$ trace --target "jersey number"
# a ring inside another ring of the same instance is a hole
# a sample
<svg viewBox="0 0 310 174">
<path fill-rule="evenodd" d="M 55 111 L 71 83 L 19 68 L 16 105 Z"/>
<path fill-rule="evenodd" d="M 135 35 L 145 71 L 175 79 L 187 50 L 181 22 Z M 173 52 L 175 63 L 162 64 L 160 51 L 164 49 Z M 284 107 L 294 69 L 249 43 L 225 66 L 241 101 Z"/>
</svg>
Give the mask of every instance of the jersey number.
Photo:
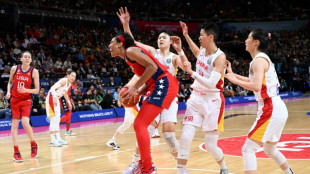
<svg viewBox="0 0 310 174">
<path fill-rule="evenodd" d="M 25 87 L 24 86 L 24 82 L 18 82 L 17 88 Z"/>
</svg>

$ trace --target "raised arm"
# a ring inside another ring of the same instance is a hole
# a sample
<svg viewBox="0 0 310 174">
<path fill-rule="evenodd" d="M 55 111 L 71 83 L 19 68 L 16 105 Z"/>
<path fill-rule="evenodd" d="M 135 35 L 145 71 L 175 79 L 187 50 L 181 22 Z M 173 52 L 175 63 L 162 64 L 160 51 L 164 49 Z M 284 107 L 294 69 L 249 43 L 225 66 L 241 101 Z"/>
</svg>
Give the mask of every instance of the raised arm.
<svg viewBox="0 0 310 174">
<path fill-rule="evenodd" d="M 233 73 L 231 66 L 231 64 L 227 59 L 226 64 L 226 68 L 228 73 L 231 73 L 235 75 L 237 79 L 242 80 L 240 81 L 250 82 L 250 79 L 247 77 L 243 76 Z"/>
<path fill-rule="evenodd" d="M 174 56 L 174 62 L 175 60 L 174 64 L 175 68 L 179 67 L 183 70 L 186 71 L 184 67 L 184 63 L 187 62 L 188 62 L 188 60 L 182 49 L 182 43 L 180 37 L 176 36 L 171 36 L 172 42 L 173 40 L 172 45 L 176 51 L 177 51 L 178 55 Z"/>
<path fill-rule="evenodd" d="M 188 34 L 188 28 L 186 24 L 184 22 L 180 21 L 180 25 L 182 29 L 183 35 L 185 38 L 188 44 L 189 45 L 192 52 L 195 56 L 197 58 L 199 54 L 200 50 L 200 49 L 193 41 Z"/>
<path fill-rule="evenodd" d="M 127 9 L 127 7 L 125 7 L 125 10 L 122 6 L 119 10 L 119 12 L 116 12 L 116 13 L 120 20 L 122 24 L 124 32 L 128 33 L 129 34 L 134 38 L 134 37 L 130 29 L 129 20 L 130 22 L 130 15 Z M 142 43 L 135 40 L 135 43 L 136 45 L 141 47 L 149 52 L 153 55 L 157 54 L 156 53 L 156 49 L 153 47 Z"/>
</svg>

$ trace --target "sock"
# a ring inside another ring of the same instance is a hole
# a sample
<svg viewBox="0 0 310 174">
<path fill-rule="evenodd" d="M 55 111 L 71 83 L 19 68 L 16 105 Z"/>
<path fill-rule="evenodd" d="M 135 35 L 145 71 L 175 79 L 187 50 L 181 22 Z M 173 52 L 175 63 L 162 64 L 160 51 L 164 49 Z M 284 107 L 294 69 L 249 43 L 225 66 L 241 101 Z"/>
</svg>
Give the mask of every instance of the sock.
<svg viewBox="0 0 310 174">
<path fill-rule="evenodd" d="M 58 133 L 60 132 L 56 133 L 56 140 L 61 140 L 60 133 Z"/>
<path fill-rule="evenodd" d="M 14 153 L 19 152 L 19 150 L 18 146 L 14 146 Z"/>
<path fill-rule="evenodd" d="M 30 144 L 31 142 L 31 146 L 36 146 L 37 145 L 35 141 L 31 141 Z"/>
<path fill-rule="evenodd" d="M 132 163 L 138 164 L 138 162 L 140 159 L 140 154 L 138 154 L 134 153 L 132 160 Z"/>
<path fill-rule="evenodd" d="M 115 136 L 113 136 L 110 141 L 114 142 L 115 144 L 116 140 Z"/>
<path fill-rule="evenodd" d="M 51 142 L 54 142 L 56 140 L 55 135 L 56 134 L 50 134 L 51 138 Z"/>
<path fill-rule="evenodd" d="M 282 170 L 287 174 L 294 174 L 294 173 L 290 167 L 289 166 L 286 170 Z"/>
<path fill-rule="evenodd" d="M 219 164 L 221 169 L 227 169 L 227 166 L 224 160 L 221 164 Z"/>
<path fill-rule="evenodd" d="M 187 165 L 182 165 L 178 164 L 177 167 L 177 174 L 184 174 L 186 166 Z"/>
<path fill-rule="evenodd" d="M 66 131 L 69 132 L 70 130 L 70 128 L 66 128 Z"/>
</svg>

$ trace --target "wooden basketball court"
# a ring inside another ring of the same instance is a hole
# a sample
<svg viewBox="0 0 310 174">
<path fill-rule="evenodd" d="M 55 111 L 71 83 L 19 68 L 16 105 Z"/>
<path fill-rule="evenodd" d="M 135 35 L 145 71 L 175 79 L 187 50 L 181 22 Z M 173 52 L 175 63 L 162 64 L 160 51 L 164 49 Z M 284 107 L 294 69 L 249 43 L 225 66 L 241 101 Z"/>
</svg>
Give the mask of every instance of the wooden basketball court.
<svg viewBox="0 0 310 174">
<path fill-rule="evenodd" d="M 122 173 L 127 168 L 131 161 L 135 145 L 135 135 L 132 127 L 118 139 L 118 145 L 122 148 L 119 150 L 113 150 L 106 146 L 106 142 L 111 138 L 115 131 L 122 122 L 108 124 L 96 123 L 81 123 L 79 128 L 72 129 L 77 135 L 64 138 L 69 142 L 69 145 L 61 147 L 49 147 L 50 137 L 48 132 L 35 133 L 36 140 L 39 146 L 39 156 L 35 159 L 30 159 L 30 146 L 28 136 L 25 134 L 19 136 L 19 146 L 24 162 L 20 163 L 13 162 L 13 150 L 11 137 L 7 134 L 0 137 L 0 173 L 22 173 L 45 174 L 53 173 L 57 174 L 68 173 L 78 174 L 89 173 Z M 310 98 L 302 98 L 286 101 L 289 112 L 289 117 L 283 133 L 296 134 L 307 133 L 302 137 L 308 140 L 298 146 L 298 153 L 302 154 L 299 159 L 290 159 L 288 160 L 295 173 L 300 174 L 305 174 L 310 173 L 310 158 L 306 159 L 302 156 L 309 156 L 310 142 L 310 116 L 306 114 L 310 111 Z M 254 103 L 246 106 L 234 107 L 227 106 L 225 113 L 225 130 L 220 136 L 221 139 L 225 138 L 234 137 L 245 136 L 249 130 L 256 117 L 256 104 Z M 219 173 L 219 168 L 217 164 L 208 153 L 198 148 L 204 141 L 204 133 L 199 130 L 196 135 L 191 147 L 191 152 L 189 162 L 187 166 L 189 173 L 194 174 L 207 173 Z M 169 153 L 167 147 L 163 138 L 151 139 L 153 160 L 156 165 L 159 174 L 176 174 L 176 163 L 173 157 Z M 266 159 L 258 158 L 258 173 L 263 174 L 275 174 L 282 173 L 281 169 L 270 159 Z M 225 157 L 230 173 L 239 174 L 243 173 L 243 162 L 242 157 L 234 155 L 226 155 Z M 180 115 L 176 133 L 178 140 L 182 131 L 181 119 L 183 115 Z M 243 145 L 243 142 L 236 141 L 235 144 Z M 64 129 L 62 129 L 62 137 L 64 137 Z M 234 149 L 233 145 L 227 148 Z"/>
</svg>

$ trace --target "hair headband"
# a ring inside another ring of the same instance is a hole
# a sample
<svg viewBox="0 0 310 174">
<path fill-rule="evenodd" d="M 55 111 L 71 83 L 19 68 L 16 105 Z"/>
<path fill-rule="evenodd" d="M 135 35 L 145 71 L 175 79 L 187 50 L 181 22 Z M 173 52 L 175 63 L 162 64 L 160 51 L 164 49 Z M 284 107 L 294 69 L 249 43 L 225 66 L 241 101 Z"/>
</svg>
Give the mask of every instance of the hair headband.
<svg viewBox="0 0 310 174">
<path fill-rule="evenodd" d="M 125 41 L 124 36 L 120 35 L 116 37 L 120 40 L 120 43 L 121 41 L 124 45 L 125 43 Z"/>
</svg>

